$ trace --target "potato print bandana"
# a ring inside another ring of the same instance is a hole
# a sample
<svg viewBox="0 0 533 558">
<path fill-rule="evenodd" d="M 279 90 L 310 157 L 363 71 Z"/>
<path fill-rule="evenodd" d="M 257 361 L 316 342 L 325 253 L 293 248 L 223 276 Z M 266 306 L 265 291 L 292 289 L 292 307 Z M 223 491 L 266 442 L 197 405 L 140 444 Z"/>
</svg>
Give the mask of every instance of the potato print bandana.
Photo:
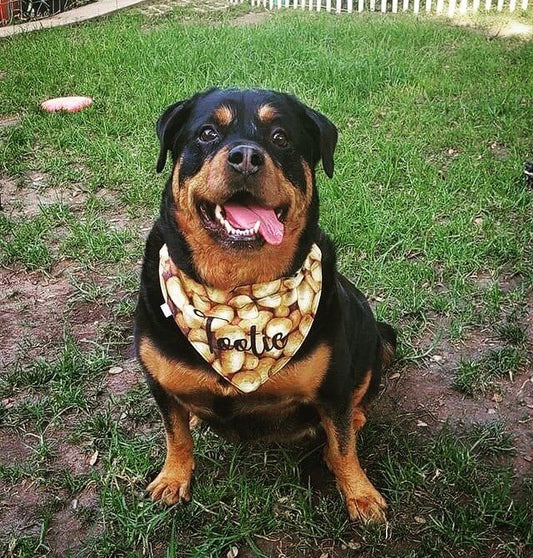
<svg viewBox="0 0 533 558">
<path fill-rule="evenodd" d="M 289 362 L 304 341 L 312 326 L 321 296 L 322 282 L 321 250 L 314 244 L 302 267 L 295 275 L 269 282 L 243 286 L 227 291 L 209 287 L 196 282 L 175 266 L 170 257 L 166 244 L 161 248 L 159 273 L 162 292 L 165 302 L 161 307 L 166 317 L 172 316 L 179 328 L 199 354 L 223 377 L 243 393 L 248 393 L 256 390 Z"/>
</svg>

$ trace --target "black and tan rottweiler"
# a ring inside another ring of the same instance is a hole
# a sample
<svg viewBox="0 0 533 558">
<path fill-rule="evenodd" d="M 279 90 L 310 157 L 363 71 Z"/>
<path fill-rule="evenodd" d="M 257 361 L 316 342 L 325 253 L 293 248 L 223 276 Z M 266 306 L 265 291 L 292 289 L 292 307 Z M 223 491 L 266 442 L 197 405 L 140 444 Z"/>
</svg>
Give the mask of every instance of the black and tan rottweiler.
<svg viewBox="0 0 533 558">
<path fill-rule="evenodd" d="M 170 106 L 156 123 L 161 148 L 156 170 L 163 171 L 169 151 L 172 155 L 173 169 L 162 196 L 160 214 L 147 240 L 136 319 L 136 347 L 151 390 L 163 417 L 168 451 L 163 469 L 147 489 L 151 496 L 168 504 L 189 500 L 194 465 L 190 418 L 198 417 L 224 436 L 236 440 L 296 440 L 322 431 L 326 438 L 324 458 L 344 495 L 350 519 L 384 521 L 385 501 L 361 469 L 356 452 L 356 434 L 366 422 L 366 407 L 379 386 L 381 370 L 393 359 L 396 342 L 392 327 L 376 321 L 364 296 L 337 271 L 333 242 L 318 228 L 319 206 L 314 170 L 320 159 L 327 176 L 333 176 L 337 129 L 326 117 L 311 109 L 292 96 L 264 90 L 212 89 Z"/>
</svg>

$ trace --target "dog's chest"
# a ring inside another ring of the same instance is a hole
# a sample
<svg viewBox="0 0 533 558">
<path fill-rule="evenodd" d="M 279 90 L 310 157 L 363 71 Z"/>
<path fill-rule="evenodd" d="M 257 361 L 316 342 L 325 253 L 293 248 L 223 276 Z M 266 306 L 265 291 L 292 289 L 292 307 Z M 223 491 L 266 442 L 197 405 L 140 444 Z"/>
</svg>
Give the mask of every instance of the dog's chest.
<svg viewBox="0 0 533 558">
<path fill-rule="evenodd" d="M 209 415 L 224 417 L 229 415 L 283 412 L 298 403 L 310 403 L 314 401 L 330 362 L 331 348 L 325 344 L 318 345 L 306 358 L 290 363 L 281 370 L 253 393 L 244 394 L 231 384 L 205 367 L 196 368 L 179 361 L 170 359 L 161 353 L 146 337 L 140 343 L 140 356 L 144 365 L 157 382 L 169 393 L 173 395 L 193 413 L 205 418 Z"/>
</svg>

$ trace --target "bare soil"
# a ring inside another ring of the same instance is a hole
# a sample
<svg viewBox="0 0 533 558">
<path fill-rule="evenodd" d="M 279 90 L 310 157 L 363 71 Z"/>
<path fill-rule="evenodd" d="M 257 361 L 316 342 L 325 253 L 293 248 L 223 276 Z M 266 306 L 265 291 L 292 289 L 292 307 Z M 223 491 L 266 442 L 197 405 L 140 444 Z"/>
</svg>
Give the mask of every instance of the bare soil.
<svg viewBox="0 0 533 558">
<path fill-rule="evenodd" d="M 385 381 L 385 389 L 374 409 L 375 416 L 404 416 L 407 420 L 407 427 L 413 431 L 421 428 L 438 430 L 442 424 L 446 423 L 456 428 L 476 423 L 503 422 L 507 431 L 513 435 L 516 452 L 512 463 L 516 475 L 533 473 L 533 370 L 525 370 L 511 380 L 507 378 L 500 381 L 486 395 L 476 395 L 472 397 L 462 394 L 453 387 L 453 376 L 461 360 L 479 359 L 491 349 L 498 347 L 498 342 L 479 331 L 472 331 L 467 339 L 457 346 L 443 340 L 435 349 L 433 355 L 417 364 L 410 362 L 393 367 Z M 530 352 L 533 336 L 529 330 Z"/>
<path fill-rule="evenodd" d="M 39 273 L 30 273 L 20 270 L 0 269 L 0 290 L 4 297 L 0 319 L 0 327 L 3 334 L 3 342 L 0 346 L 0 366 L 6 371 L 17 363 L 30 362 L 39 356 L 49 354 L 49 350 L 61 339 L 67 300 L 74 290 L 64 276 L 44 276 Z"/>
<path fill-rule="evenodd" d="M 0 177 L 0 208 L 8 218 L 33 217 L 38 216 L 42 209 L 55 204 L 62 204 L 73 212 L 82 211 L 89 196 L 88 192 L 82 188 L 71 185 L 67 187 L 56 187 L 50 186 L 48 177 L 41 173 L 32 173 L 22 181 Z M 96 194 L 97 199 L 106 202 L 111 206 L 116 204 L 116 195 L 105 188 L 101 188 Z M 123 223 L 125 216 L 118 213 L 114 218 L 116 222 Z"/>
</svg>

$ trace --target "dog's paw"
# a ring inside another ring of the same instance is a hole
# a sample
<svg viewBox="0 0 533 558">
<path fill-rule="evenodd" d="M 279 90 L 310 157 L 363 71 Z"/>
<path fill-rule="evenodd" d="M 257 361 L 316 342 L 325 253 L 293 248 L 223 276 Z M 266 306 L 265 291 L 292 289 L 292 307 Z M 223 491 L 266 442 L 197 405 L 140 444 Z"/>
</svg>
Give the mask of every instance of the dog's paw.
<svg viewBox="0 0 533 558">
<path fill-rule="evenodd" d="M 385 510 L 387 505 L 381 494 L 371 486 L 365 487 L 353 495 L 346 497 L 346 504 L 349 516 L 351 521 L 356 521 L 382 523 L 386 522 Z"/>
<path fill-rule="evenodd" d="M 190 489 L 190 478 L 185 479 L 167 472 L 164 470 L 147 486 L 146 491 L 154 501 L 159 500 L 164 504 L 169 505 L 180 503 L 189 502 L 191 498 Z"/>
</svg>

